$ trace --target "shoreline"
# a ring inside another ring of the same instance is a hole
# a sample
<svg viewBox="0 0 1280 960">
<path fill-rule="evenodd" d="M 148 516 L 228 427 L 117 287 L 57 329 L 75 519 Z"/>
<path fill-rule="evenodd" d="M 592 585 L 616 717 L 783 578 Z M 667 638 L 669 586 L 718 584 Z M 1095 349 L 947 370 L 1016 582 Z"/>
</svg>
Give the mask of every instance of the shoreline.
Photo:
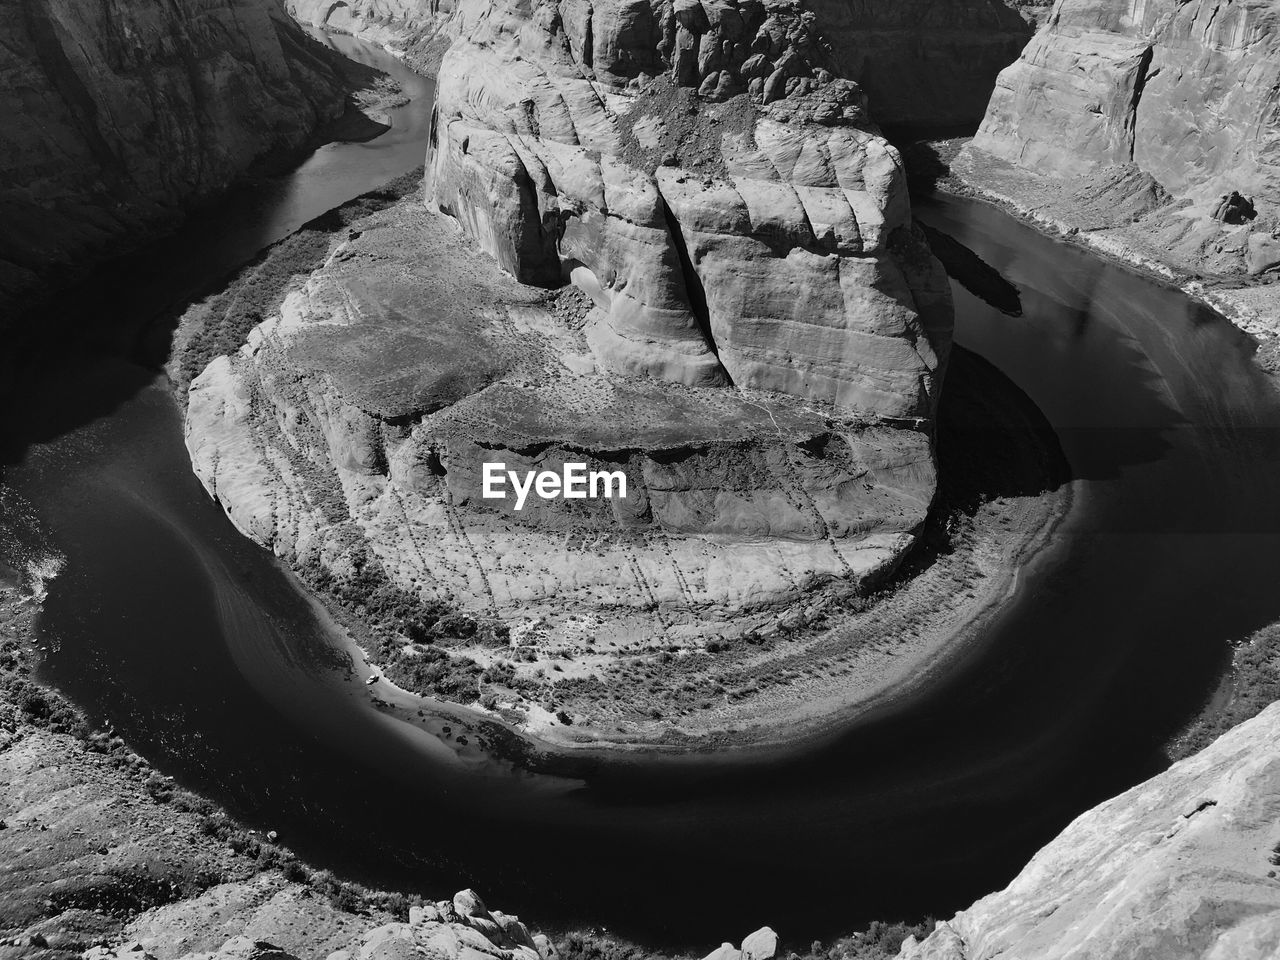
<svg viewBox="0 0 1280 960">
<path fill-rule="evenodd" d="M 945 163 L 947 174 L 935 186 L 939 192 L 989 203 L 1048 237 L 1085 246 L 1090 253 L 1153 280 L 1170 285 L 1193 300 L 1214 311 L 1257 342 L 1260 349 L 1280 339 L 1280 283 L 1248 283 L 1246 278 L 1211 274 L 1175 264 L 1143 251 L 1140 244 L 1125 235 L 1125 226 L 1083 228 L 1069 221 L 1062 184 L 984 157 L 986 174 L 977 170 L 978 159 L 968 152 L 968 137 L 963 148 Z M 1263 369 L 1274 376 L 1276 372 L 1263 364 Z"/>
<path fill-rule="evenodd" d="M 523 761 L 538 766 L 564 761 L 615 760 L 628 757 L 663 762 L 705 761 L 711 755 L 730 763 L 814 749 L 874 716 L 890 712 L 937 681 L 940 675 L 979 654 L 987 627 L 1001 615 L 1028 573 L 1052 559 L 1051 540 L 1071 519 L 1078 499 L 1069 481 L 1050 492 L 1026 499 L 1021 529 L 995 550 L 986 538 L 1008 513 L 985 504 L 984 529 L 971 533 L 955 552 L 964 560 L 982 552 L 998 554 L 984 565 L 980 587 L 963 603 L 923 626 L 914 638 L 889 649 L 874 648 L 855 661 L 855 680 L 829 678 L 789 691 L 788 704 L 774 707 L 775 716 L 766 722 L 691 731 L 663 723 L 636 726 L 624 736 L 574 726 L 516 724 L 491 710 L 419 694 L 395 684 L 358 636 L 363 625 L 322 592 L 313 590 L 285 558 L 275 559 L 329 624 L 329 639 L 380 679 L 367 692 L 374 708 L 437 737 L 438 718 L 418 716 L 426 710 L 478 731 L 501 731 L 509 747 L 518 745 Z M 892 593 L 853 618 L 862 627 L 882 621 L 889 606 L 911 617 L 930 607 L 937 594 L 916 597 L 917 577 L 890 575 Z M 758 714 L 770 704 L 749 699 L 737 706 L 736 715 Z M 923 545 L 904 565 L 935 559 Z M 818 632 L 841 644 L 838 634 L 847 623 Z M 378 695 L 391 690 L 393 701 Z"/>
</svg>

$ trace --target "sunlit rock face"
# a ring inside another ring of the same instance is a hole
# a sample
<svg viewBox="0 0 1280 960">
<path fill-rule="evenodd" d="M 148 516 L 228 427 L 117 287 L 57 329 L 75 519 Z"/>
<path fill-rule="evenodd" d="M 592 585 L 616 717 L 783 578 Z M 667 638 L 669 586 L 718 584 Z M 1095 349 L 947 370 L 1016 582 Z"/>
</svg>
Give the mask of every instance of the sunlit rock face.
<svg viewBox="0 0 1280 960">
<path fill-rule="evenodd" d="M 928 418 L 936 398 L 951 316 L 944 284 L 911 221 L 901 159 L 870 125 L 861 88 L 834 75 L 817 19 L 786 5 L 628 1 L 580 9 L 568 4 L 462 3 L 456 12 L 456 40 L 442 62 L 428 171 L 429 201 L 453 218 L 512 274 L 525 282 L 554 285 L 567 278 L 589 293 L 597 308 L 586 330 L 597 360 L 614 371 L 704 386 L 726 384 L 778 391 L 873 415 Z"/>
<path fill-rule="evenodd" d="M 974 146 L 992 156 L 1046 175 L 1065 177 L 1092 173 L 1110 166 L 1132 163 L 1176 195 L 1200 198 L 1236 189 L 1280 197 L 1280 4 L 1272 0 L 1136 0 L 1063 0 L 1018 61 L 1002 73 Z"/>
<path fill-rule="evenodd" d="M 305 144 L 317 126 L 343 112 L 341 81 L 274 0 L 202 0 L 180 3 L 140 0 L 82 3 L 71 0 L 3 0 L 0 5 L 6 40 L 0 53 L 0 290 L 2 299 L 32 286 L 50 265 L 80 262 L 102 254 L 107 245 L 176 215 L 184 204 L 221 190 L 255 161 L 273 153 L 286 154 Z"/>
<path fill-rule="evenodd" d="M 1045 960 L 1085 957 L 1101 960 L 1267 960 L 1280 954 L 1280 886 L 1275 877 L 1280 831 L 1280 704 L 1222 736 L 1207 748 L 1143 784 L 1083 814 L 1038 854 L 1006 889 L 985 898 L 943 923 L 923 943 L 906 942 L 898 960 L 993 960 L 998 957 Z"/>
</svg>

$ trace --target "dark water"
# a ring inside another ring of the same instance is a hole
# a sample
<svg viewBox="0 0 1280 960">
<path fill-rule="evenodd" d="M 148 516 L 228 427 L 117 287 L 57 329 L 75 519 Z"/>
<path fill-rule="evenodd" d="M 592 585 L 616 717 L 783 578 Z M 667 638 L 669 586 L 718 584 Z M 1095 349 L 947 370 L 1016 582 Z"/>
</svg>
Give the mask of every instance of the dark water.
<svg viewBox="0 0 1280 960">
<path fill-rule="evenodd" d="M 363 685 L 348 680 L 311 607 L 270 557 L 238 536 L 189 473 L 179 416 L 158 373 L 156 312 L 316 214 L 421 162 L 429 97 L 422 87 L 391 135 L 363 147 L 329 147 L 297 175 L 246 193 L 152 256 L 149 282 L 106 289 L 97 306 L 23 364 L 22 406 L 4 414 L 10 492 L 26 500 L 66 563 L 46 598 L 41 633 L 51 646 L 43 674 L 165 771 L 284 839 L 310 860 L 351 877 L 443 896 L 466 884 L 541 927 L 590 921 L 655 945 L 709 946 L 769 922 L 794 944 L 848 930 L 869 918 L 944 915 L 1009 880 L 1027 857 L 1081 810 L 1162 767 L 1161 743 L 1207 695 L 1227 642 L 1280 615 L 1280 507 L 1272 491 L 1280 459 L 1280 404 L 1250 363 L 1248 341 L 1224 321 L 1177 294 L 1037 235 L 989 207 L 955 200 L 921 204 L 921 217 L 970 246 L 1020 287 L 1025 316 L 1011 319 L 957 289 L 960 341 L 997 365 L 1037 403 L 1057 430 L 1077 477 L 1077 511 L 966 662 L 888 712 L 794 755 L 750 764 L 699 756 L 677 763 L 611 761 L 573 779 L 523 773 L 493 762 L 459 763 L 430 736 L 372 710 Z"/>
</svg>

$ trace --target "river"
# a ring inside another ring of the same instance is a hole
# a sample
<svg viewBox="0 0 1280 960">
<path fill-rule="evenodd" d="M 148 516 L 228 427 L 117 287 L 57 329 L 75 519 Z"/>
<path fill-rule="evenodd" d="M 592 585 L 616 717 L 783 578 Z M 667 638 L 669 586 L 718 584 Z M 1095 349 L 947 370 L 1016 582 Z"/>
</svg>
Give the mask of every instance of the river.
<svg viewBox="0 0 1280 960">
<path fill-rule="evenodd" d="M 918 215 L 969 246 L 1021 288 L 1024 316 L 1009 318 L 957 288 L 957 340 L 996 365 L 1037 403 L 1057 431 L 1075 476 L 1074 512 L 964 661 L 875 716 L 791 755 L 747 763 L 706 756 L 675 764 L 621 757 L 560 778 L 442 749 L 440 740 L 372 709 L 364 685 L 348 678 L 319 613 L 275 560 L 240 536 L 193 478 L 182 441 L 181 419 L 162 373 L 171 310 L 310 218 L 423 162 L 431 87 L 357 41 L 335 40 L 348 53 L 398 73 L 414 97 L 378 141 L 325 147 L 292 175 L 244 187 L 226 202 L 193 217 L 180 233 L 105 275 L 28 345 L 14 402 L 0 412 L 7 504 L 25 504 L 65 567 L 49 586 L 38 628 L 47 650 L 41 674 L 167 773 L 343 876 L 443 897 L 465 884 L 537 926 L 602 925 L 654 946 L 707 948 L 769 922 L 795 945 L 849 931 L 870 918 L 945 915 L 1008 881 L 1031 854 L 1079 812 L 1163 767 L 1161 745 L 1208 695 L 1229 642 L 1280 616 L 1280 498 L 1273 496 L 1280 451 L 1280 401 L 1250 361 L 1251 342 L 1220 317 L 1174 291 L 1035 233 L 989 205 L 943 197 L 919 202 Z"/>
</svg>

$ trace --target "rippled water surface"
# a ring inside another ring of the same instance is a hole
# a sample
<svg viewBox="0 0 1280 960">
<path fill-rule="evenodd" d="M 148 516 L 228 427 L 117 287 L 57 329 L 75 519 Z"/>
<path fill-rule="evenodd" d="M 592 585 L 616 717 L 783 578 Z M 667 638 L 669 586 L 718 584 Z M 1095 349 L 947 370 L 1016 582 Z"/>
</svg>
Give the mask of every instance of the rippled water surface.
<svg viewBox="0 0 1280 960">
<path fill-rule="evenodd" d="M 1007 881 L 1030 854 L 1082 809 L 1161 768 L 1160 744 L 1205 697 L 1228 642 L 1280 616 L 1280 508 L 1272 491 L 1280 454 L 1280 405 L 1250 361 L 1250 343 L 1227 323 L 1178 294 L 1034 233 L 990 207 L 958 199 L 921 202 L 918 215 L 970 246 L 1021 288 L 1025 316 L 1010 319 L 957 289 L 958 341 L 990 360 L 1031 397 L 1057 430 L 1076 477 L 1076 509 L 1050 549 L 1025 572 L 1016 594 L 962 664 L 881 714 L 794 755 L 743 763 L 699 756 L 674 764 L 631 759 L 535 776 L 482 760 L 460 763 L 430 735 L 378 713 L 289 576 L 234 531 L 189 472 L 179 414 L 157 369 L 166 329 L 150 320 L 317 214 L 423 162 L 430 85 L 412 80 L 413 103 L 397 111 L 394 131 L 371 144 L 326 147 L 294 175 L 258 186 L 198 218 L 125 283 L 105 283 L 71 334 L 31 347 L 19 408 L 1 413 L 10 490 L 27 501 L 67 565 L 50 584 L 40 631 L 51 647 L 43 674 L 181 783 L 221 800 L 252 824 L 273 829 L 310 860 L 363 880 L 444 895 L 465 884 L 542 927 L 590 921 L 656 944 L 706 947 L 769 922 L 795 944 L 849 930 L 867 918 L 943 915 Z M 380 64 L 382 54 L 344 40 L 344 49 Z"/>
</svg>

